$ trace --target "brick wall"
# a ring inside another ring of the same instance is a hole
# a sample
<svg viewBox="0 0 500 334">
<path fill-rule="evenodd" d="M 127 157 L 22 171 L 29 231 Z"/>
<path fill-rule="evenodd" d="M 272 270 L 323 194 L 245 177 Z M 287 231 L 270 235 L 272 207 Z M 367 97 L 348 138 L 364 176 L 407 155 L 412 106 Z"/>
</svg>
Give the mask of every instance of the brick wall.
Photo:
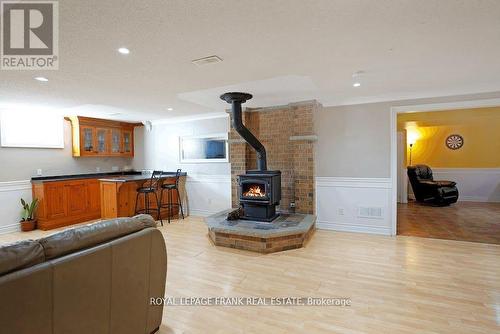
<svg viewBox="0 0 500 334">
<path fill-rule="evenodd" d="M 314 213 L 314 138 L 308 137 L 302 138 L 302 136 L 313 136 L 313 114 L 317 108 L 322 107 L 315 101 L 310 102 L 296 103 L 284 106 L 246 110 L 243 115 L 244 123 L 263 144 L 266 147 L 268 170 L 282 170 L 282 197 L 279 210 L 286 211 L 293 211 L 301 213 Z M 232 203 L 234 208 L 238 206 L 238 195 L 237 176 L 250 169 L 256 169 L 256 152 L 231 128 L 229 137 L 230 147 L 230 155 L 232 182 Z M 289 206 L 291 202 L 295 203 L 295 210 Z"/>
</svg>

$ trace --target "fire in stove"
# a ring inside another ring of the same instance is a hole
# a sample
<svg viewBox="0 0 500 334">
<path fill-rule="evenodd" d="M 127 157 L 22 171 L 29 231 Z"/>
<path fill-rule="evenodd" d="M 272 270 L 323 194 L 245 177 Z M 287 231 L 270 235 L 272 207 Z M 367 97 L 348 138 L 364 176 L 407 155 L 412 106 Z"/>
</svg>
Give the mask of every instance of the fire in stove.
<svg viewBox="0 0 500 334">
<path fill-rule="evenodd" d="M 264 191 L 262 190 L 260 186 L 256 185 L 249 187 L 249 190 L 243 193 L 243 196 L 248 197 L 264 197 L 266 196 Z"/>
</svg>

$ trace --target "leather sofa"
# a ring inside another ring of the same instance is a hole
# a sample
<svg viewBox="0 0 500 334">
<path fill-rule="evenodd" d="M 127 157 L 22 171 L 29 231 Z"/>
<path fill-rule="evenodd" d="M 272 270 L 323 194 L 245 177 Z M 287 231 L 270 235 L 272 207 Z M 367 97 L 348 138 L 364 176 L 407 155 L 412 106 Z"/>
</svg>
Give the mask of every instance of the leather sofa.
<svg viewBox="0 0 500 334">
<path fill-rule="evenodd" d="M 451 181 L 435 181 L 433 178 L 433 174 L 431 168 L 426 165 L 407 166 L 407 172 L 413 192 L 417 201 L 441 206 L 445 206 L 457 202 L 459 194 L 455 182 Z"/>
<path fill-rule="evenodd" d="M 164 296 L 166 280 L 167 257 L 164 239 L 151 215 L 140 215 L 135 217 L 114 219 L 69 229 L 38 240 L 28 240 L 0 247 L 0 333 L 19 334 L 124 334 L 155 333 L 161 324 L 163 307 L 151 305 L 150 298 Z"/>
</svg>

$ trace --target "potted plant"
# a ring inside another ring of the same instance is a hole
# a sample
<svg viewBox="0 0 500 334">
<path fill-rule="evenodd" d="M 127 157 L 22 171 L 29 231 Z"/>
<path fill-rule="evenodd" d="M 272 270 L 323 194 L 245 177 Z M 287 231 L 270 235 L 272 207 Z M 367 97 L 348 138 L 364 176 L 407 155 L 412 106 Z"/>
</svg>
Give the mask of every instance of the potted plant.
<svg viewBox="0 0 500 334">
<path fill-rule="evenodd" d="M 35 218 L 34 220 L 34 215 L 36 208 L 38 204 L 38 199 L 35 198 L 31 203 L 26 203 L 25 199 L 21 199 L 21 203 L 23 208 L 22 212 L 21 229 L 23 232 L 30 231 L 34 230 L 36 228 L 36 224 L 37 222 Z"/>
</svg>

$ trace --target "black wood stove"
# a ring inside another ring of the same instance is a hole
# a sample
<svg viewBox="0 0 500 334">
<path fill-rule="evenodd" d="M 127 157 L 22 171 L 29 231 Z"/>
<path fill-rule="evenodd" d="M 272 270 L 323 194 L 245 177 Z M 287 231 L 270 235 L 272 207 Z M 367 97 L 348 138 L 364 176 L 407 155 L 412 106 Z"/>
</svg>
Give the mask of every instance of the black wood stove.
<svg viewBox="0 0 500 334">
<path fill-rule="evenodd" d="M 276 210 L 276 206 L 279 205 L 281 198 L 281 171 L 271 171 L 267 170 L 267 161 L 265 148 L 259 140 L 243 125 L 241 104 L 252 98 L 252 95 L 247 93 L 232 92 L 223 94 L 221 98 L 232 105 L 232 111 L 233 127 L 240 135 L 257 153 L 257 170 L 252 170 L 246 171 L 246 174 L 240 175 L 238 180 L 239 188 L 239 199 L 243 212 L 242 219 L 270 222 L 279 216 Z"/>
</svg>

